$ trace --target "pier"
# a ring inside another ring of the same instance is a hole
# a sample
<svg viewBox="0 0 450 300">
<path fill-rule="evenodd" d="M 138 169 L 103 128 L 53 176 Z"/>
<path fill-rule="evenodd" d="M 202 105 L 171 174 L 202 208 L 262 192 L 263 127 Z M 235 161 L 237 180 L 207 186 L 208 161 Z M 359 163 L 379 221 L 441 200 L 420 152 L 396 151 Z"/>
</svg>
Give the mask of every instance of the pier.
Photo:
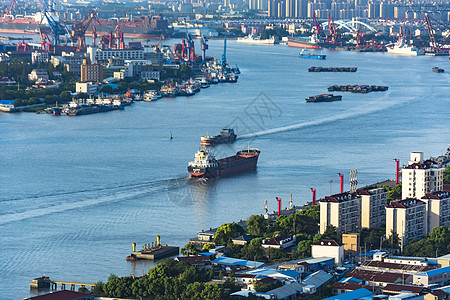
<svg viewBox="0 0 450 300">
<path fill-rule="evenodd" d="M 58 291 L 58 285 L 60 285 L 61 289 L 62 290 L 66 290 L 66 286 L 69 286 L 71 291 L 75 291 L 77 290 L 76 287 L 83 288 L 89 287 L 89 289 L 92 293 L 94 285 L 96 284 L 88 283 L 73 282 L 67 281 L 51 281 L 51 289 L 56 291 L 57 289 Z"/>
<path fill-rule="evenodd" d="M 61 290 L 66 290 L 66 286 L 70 287 L 71 292 L 72 291 L 76 291 L 76 287 L 83 288 L 90 287 L 90 291 L 92 292 L 93 288 L 96 285 L 91 283 L 86 283 L 67 281 L 58 281 L 52 280 L 47 276 L 43 275 L 43 276 L 34 279 L 29 283 L 31 289 L 45 289 L 58 290 L 58 286 L 59 284 Z"/>
</svg>

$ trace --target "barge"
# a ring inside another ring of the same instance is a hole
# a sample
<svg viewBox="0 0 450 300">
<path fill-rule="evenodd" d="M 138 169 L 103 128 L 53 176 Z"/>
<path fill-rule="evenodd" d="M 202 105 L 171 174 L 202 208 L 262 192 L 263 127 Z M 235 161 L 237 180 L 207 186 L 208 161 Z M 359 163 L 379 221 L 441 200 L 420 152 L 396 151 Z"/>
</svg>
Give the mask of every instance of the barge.
<svg viewBox="0 0 450 300">
<path fill-rule="evenodd" d="M 220 144 L 225 143 L 231 143 L 235 141 L 237 137 L 233 129 L 227 128 L 223 128 L 220 132 L 220 134 L 215 136 L 205 136 L 201 137 L 201 145 L 208 146 Z"/>
<path fill-rule="evenodd" d="M 307 103 L 331 102 L 334 101 L 338 101 L 342 100 L 342 96 L 341 95 L 325 94 L 319 94 L 321 95 L 311 96 L 305 99 Z"/>
<path fill-rule="evenodd" d="M 195 160 L 188 163 L 188 171 L 192 177 L 201 178 L 215 178 L 233 175 L 255 169 L 256 167 L 260 152 L 258 149 L 252 149 L 248 148 L 247 150 L 238 151 L 236 155 L 216 160 L 216 159 L 213 153 L 206 149 L 199 150 L 195 155 Z"/>
</svg>

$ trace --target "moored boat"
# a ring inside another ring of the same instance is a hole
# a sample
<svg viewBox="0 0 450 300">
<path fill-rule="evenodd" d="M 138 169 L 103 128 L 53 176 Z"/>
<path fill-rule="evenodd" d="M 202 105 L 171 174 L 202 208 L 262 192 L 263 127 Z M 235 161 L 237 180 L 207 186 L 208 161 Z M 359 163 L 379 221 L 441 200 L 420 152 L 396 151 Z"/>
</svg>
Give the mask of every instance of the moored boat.
<svg viewBox="0 0 450 300">
<path fill-rule="evenodd" d="M 288 46 L 291 47 L 295 47 L 311 49 L 320 49 L 323 47 L 322 46 L 320 42 L 316 37 L 316 35 L 312 35 L 311 37 L 307 38 L 303 38 L 299 37 L 299 38 L 288 37 Z"/>
</svg>

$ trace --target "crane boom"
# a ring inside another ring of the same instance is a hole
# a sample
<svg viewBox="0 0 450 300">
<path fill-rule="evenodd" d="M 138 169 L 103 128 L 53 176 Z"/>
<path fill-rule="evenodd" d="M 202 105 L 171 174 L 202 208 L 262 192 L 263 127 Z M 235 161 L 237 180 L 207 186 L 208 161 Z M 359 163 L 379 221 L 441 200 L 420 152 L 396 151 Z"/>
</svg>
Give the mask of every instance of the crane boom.
<svg viewBox="0 0 450 300">
<path fill-rule="evenodd" d="M 425 14 L 425 21 L 428 32 L 430 39 L 430 43 L 433 50 L 436 53 L 440 52 L 440 50 L 441 50 L 439 46 L 436 42 L 431 24 L 430 18 L 429 18 L 428 14 Z"/>
</svg>

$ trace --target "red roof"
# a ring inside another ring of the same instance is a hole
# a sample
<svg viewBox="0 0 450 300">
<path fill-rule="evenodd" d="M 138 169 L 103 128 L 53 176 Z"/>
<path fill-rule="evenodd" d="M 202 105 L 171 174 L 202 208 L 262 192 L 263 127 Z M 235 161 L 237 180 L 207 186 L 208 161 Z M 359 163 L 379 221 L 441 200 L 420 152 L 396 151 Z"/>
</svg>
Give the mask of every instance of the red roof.
<svg viewBox="0 0 450 300">
<path fill-rule="evenodd" d="M 386 207 L 389 208 L 407 208 L 419 205 L 425 205 L 425 203 L 424 202 L 414 198 L 408 198 L 406 199 L 397 201 L 393 201 L 389 203 Z"/>
<path fill-rule="evenodd" d="M 42 295 L 26 298 L 28 300 L 75 300 L 94 299 L 92 295 L 73 291 L 65 290 L 60 290 L 62 291 L 57 291 L 50 293 Z"/>
<path fill-rule="evenodd" d="M 419 295 L 423 294 L 427 289 L 426 287 L 420 286 L 411 285 L 393 284 L 387 284 L 383 289 L 383 293 L 387 293 L 396 294 L 400 293 L 409 292 L 414 294 Z"/>
</svg>

